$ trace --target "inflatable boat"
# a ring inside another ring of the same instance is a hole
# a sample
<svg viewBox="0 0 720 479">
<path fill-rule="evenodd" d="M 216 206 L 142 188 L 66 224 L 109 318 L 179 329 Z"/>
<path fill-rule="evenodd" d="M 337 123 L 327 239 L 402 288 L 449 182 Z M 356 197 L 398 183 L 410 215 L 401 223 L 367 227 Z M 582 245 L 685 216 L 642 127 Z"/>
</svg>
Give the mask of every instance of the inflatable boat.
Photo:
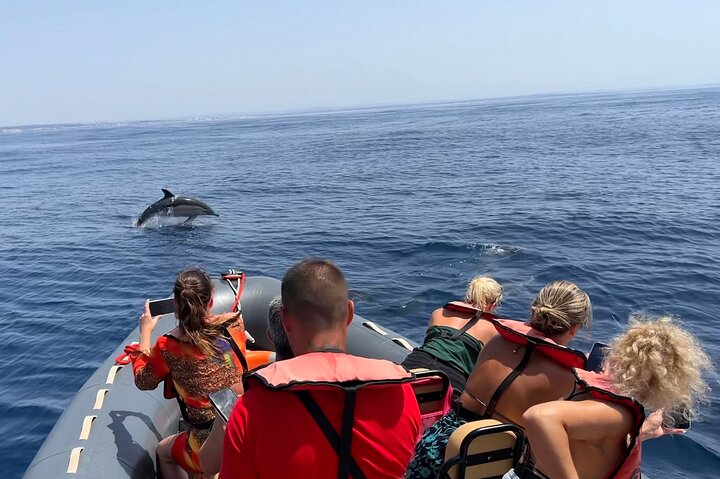
<svg viewBox="0 0 720 479">
<path fill-rule="evenodd" d="M 65 410 L 37 453 L 24 475 L 24 479 L 41 479 L 62 477 L 98 479 L 155 478 L 155 448 L 161 439 L 177 432 L 180 424 L 180 412 L 177 402 L 165 399 L 161 387 L 151 391 L 140 391 L 135 386 L 131 365 L 123 365 L 124 346 L 140 339 L 137 327 L 116 349 L 81 388 Z M 417 344 L 394 332 L 356 315 L 349 330 L 347 349 L 348 353 L 371 358 L 381 358 L 400 363 Z M 272 350 L 272 345 L 266 333 L 269 303 L 280 291 L 280 280 L 267 277 L 247 277 L 241 290 L 241 306 L 246 329 L 254 341 L 248 341 L 248 350 Z M 213 313 L 231 312 L 235 303 L 238 287 L 229 279 L 213 278 L 215 290 Z M 173 313 L 162 316 L 153 338 L 176 327 Z"/>
</svg>

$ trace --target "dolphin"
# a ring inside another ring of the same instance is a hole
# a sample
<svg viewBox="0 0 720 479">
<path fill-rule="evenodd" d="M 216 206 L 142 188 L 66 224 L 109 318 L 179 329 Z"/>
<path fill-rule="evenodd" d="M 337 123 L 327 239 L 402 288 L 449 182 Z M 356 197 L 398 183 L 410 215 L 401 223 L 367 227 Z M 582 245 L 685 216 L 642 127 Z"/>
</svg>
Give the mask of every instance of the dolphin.
<svg viewBox="0 0 720 479">
<path fill-rule="evenodd" d="M 153 217 L 188 217 L 187 222 L 192 221 L 195 217 L 203 215 L 210 215 L 219 216 L 213 209 L 203 202 L 193 198 L 173 195 L 173 193 L 166 189 L 162 189 L 165 197 L 148 206 L 139 217 L 136 223 L 137 228 L 141 226 Z"/>
</svg>

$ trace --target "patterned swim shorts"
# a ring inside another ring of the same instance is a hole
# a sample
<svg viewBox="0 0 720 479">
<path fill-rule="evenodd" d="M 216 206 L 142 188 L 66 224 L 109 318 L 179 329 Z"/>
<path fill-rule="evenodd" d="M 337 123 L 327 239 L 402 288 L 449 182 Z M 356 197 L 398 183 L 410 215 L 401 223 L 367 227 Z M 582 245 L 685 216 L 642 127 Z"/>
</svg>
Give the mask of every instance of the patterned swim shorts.
<svg viewBox="0 0 720 479">
<path fill-rule="evenodd" d="M 405 477 L 408 479 L 435 479 L 444 461 L 445 450 L 450 436 L 458 427 L 468 422 L 460 417 L 452 410 L 427 429 L 415 448 L 415 455 L 407 470 Z"/>
</svg>

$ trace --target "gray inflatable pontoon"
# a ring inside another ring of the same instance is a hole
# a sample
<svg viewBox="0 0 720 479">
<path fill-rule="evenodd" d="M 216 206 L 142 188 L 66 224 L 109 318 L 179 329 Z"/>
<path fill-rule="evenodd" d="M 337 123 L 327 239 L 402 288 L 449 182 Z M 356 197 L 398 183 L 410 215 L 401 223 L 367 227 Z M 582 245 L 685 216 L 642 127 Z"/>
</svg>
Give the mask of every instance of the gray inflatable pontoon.
<svg viewBox="0 0 720 479">
<path fill-rule="evenodd" d="M 124 346 L 140 338 L 137 327 L 116 349 L 81 388 L 54 426 L 23 476 L 26 479 L 44 479 L 61 477 L 98 479 L 155 478 L 155 448 L 161 439 L 177 432 L 180 420 L 180 412 L 176 401 L 164 399 L 162 387 L 152 391 L 140 391 L 135 386 L 131 365 L 116 365 L 115 358 L 123 353 Z M 356 315 L 350 327 L 347 348 L 349 353 L 372 358 L 383 358 L 400 363 L 416 345 L 406 338 Z M 272 350 L 272 345 L 267 337 L 266 330 L 269 304 L 273 297 L 280 294 L 280 280 L 268 277 L 248 277 L 242 293 L 241 302 L 246 329 L 256 341 L 247 345 L 249 349 Z M 215 297 L 213 313 L 230 312 L 235 299 L 235 292 L 225 280 L 214 279 Z M 154 336 L 166 333 L 175 326 L 174 314 L 162 316 Z"/>
</svg>

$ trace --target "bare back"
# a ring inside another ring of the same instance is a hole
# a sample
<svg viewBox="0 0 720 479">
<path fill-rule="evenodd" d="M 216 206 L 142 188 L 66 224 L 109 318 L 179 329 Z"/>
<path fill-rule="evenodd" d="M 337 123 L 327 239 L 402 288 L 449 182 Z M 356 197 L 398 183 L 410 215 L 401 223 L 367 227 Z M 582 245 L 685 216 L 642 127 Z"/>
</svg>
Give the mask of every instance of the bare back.
<svg viewBox="0 0 720 479">
<path fill-rule="evenodd" d="M 443 308 L 438 308 L 432 314 L 428 326 L 445 326 L 460 330 L 473 318 L 474 314 L 453 311 Z M 489 321 L 481 319 L 466 332 L 478 340 L 484 345 L 493 337 L 498 334 L 493 324 Z"/>
<path fill-rule="evenodd" d="M 497 402 L 494 417 L 500 420 L 509 420 L 519 425 L 523 425 L 522 414 L 530 407 L 540 403 L 564 398 L 571 394 L 574 388 L 574 377 L 571 370 L 553 361 L 538 351 L 533 351 L 526 366 L 522 372 L 508 387 Z M 479 414 L 485 414 L 485 407 L 478 400 L 487 405 L 498 387 L 521 361 L 526 351 L 526 347 L 507 341 L 498 335 L 486 343 L 469 378 L 461 398 L 462 406 Z"/>
<path fill-rule="evenodd" d="M 624 424 L 624 430 L 618 431 L 614 428 L 604 427 L 604 437 L 588 437 L 578 438 L 570 441 L 570 451 L 572 459 L 579 476 L 584 479 L 603 479 L 611 471 L 628 447 L 629 435 L 625 432 L 631 429 L 633 420 L 631 412 L 622 405 L 613 405 L 605 403 L 603 406 L 613 409 L 621 416 Z M 591 416 L 597 418 L 598 424 L 605 426 L 600 419 L 604 414 L 599 413 Z M 600 401 L 592 401 L 598 403 Z"/>
<path fill-rule="evenodd" d="M 540 404 L 530 410 L 524 415 L 526 430 L 537 469 L 549 477 L 566 477 L 572 473 L 583 479 L 601 479 L 608 476 L 618 464 L 629 445 L 629 433 L 632 429 L 634 420 L 632 411 L 624 405 L 593 399 L 590 395 L 581 393 L 566 401 L 556 401 Z"/>
</svg>

